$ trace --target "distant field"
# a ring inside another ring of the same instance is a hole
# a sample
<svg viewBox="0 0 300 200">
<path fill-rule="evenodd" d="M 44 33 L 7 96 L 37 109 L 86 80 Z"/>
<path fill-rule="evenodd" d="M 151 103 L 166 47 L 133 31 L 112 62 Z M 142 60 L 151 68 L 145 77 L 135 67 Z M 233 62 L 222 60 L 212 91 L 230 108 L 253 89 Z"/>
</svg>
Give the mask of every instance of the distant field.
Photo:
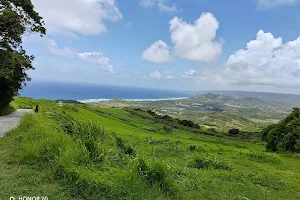
<svg viewBox="0 0 300 200">
<path fill-rule="evenodd" d="M 59 107 L 55 102 L 46 100 L 40 101 L 22 98 L 15 100 L 14 104 L 19 108 L 32 107 L 38 102 L 42 112 L 36 115 L 30 114 L 25 116 L 19 128 L 9 133 L 5 137 L 0 139 L 0 196 L 6 199 L 15 195 L 30 196 L 35 195 L 46 196 L 50 199 L 193 199 L 271 199 L 289 200 L 300 199 L 300 156 L 296 154 L 278 154 L 265 152 L 265 144 L 257 140 L 245 140 L 228 136 L 220 137 L 206 135 L 201 129 L 196 133 L 183 128 L 176 128 L 166 129 L 166 125 L 163 121 L 159 121 L 146 112 L 137 110 L 135 112 L 122 108 L 102 108 L 83 105 L 67 104 Z"/>
<path fill-rule="evenodd" d="M 97 105 L 103 107 L 136 107 L 153 110 L 163 115 L 166 114 L 177 118 L 193 120 L 195 122 L 206 128 L 215 128 L 221 131 L 227 131 L 233 128 L 238 128 L 244 131 L 259 131 L 272 123 L 280 120 L 287 116 L 291 111 L 293 106 L 298 105 L 298 99 L 293 100 L 284 101 L 282 96 L 279 97 L 270 95 L 266 97 L 260 96 L 256 97 L 234 96 L 227 96 L 215 94 L 206 94 L 200 95 L 188 99 L 174 100 L 150 101 L 125 101 L 118 99 L 93 103 L 90 105 Z M 276 99 L 280 97 L 280 100 Z"/>
</svg>

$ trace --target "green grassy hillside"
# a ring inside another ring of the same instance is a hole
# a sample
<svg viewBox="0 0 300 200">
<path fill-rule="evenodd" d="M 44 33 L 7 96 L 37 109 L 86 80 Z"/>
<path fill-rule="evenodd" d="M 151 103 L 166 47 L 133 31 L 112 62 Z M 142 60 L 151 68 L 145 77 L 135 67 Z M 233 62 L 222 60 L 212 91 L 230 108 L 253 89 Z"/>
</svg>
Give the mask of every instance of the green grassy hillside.
<svg viewBox="0 0 300 200">
<path fill-rule="evenodd" d="M 14 104 L 19 108 L 32 108 L 38 102 L 42 113 L 26 115 L 18 128 L 0 139 L 0 198 L 7 199 L 11 196 L 46 196 L 50 199 L 195 199 L 286 199 L 300 199 L 300 156 L 296 154 L 278 154 L 265 152 L 265 144 L 260 142 L 245 141 L 240 138 L 210 136 L 200 129 L 196 132 L 185 127 L 175 127 L 162 121 L 154 119 L 149 113 L 141 111 L 133 112 L 129 109 L 113 108 L 100 108 L 83 105 L 67 104 L 59 106 L 54 102 L 46 100 L 37 101 L 29 99 L 20 98 L 15 100 Z"/>
</svg>

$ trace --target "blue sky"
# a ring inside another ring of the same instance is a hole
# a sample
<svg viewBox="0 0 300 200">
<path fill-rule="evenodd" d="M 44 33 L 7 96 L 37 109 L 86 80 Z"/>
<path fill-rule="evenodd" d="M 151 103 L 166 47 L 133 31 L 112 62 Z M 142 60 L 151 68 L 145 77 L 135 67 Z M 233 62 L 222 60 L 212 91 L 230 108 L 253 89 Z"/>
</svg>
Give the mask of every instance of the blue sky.
<svg viewBox="0 0 300 200">
<path fill-rule="evenodd" d="M 34 81 L 76 82 L 102 84 L 108 84 L 168 89 L 199 90 L 213 89 L 270 91 L 281 92 L 294 92 L 299 93 L 300 81 L 300 37 L 300 5 L 298 0 L 148 0 L 32 0 L 36 9 L 44 19 L 48 31 L 46 36 L 41 38 L 36 35 L 24 37 L 25 48 L 36 57 L 34 64 L 36 70 L 29 73 Z"/>
</svg>

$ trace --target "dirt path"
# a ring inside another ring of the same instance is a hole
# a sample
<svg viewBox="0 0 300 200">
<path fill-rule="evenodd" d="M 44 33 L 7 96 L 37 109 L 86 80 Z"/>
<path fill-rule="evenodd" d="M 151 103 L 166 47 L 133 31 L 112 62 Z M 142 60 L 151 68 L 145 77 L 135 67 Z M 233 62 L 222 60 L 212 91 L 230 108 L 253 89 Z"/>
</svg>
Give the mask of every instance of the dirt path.
<svg viewBox="0 0 300 200">
<path fill-rule="evenodd" d="M 29 113 L 33 112 L 32 110 L 28 109 L 21 109 L 9 115 L 5 116 L 0 116 L 0 137 L 2 137 L 9 131 L 17 127 L 19 124 L 22 117 L 25 113 Z"/>
</svg>

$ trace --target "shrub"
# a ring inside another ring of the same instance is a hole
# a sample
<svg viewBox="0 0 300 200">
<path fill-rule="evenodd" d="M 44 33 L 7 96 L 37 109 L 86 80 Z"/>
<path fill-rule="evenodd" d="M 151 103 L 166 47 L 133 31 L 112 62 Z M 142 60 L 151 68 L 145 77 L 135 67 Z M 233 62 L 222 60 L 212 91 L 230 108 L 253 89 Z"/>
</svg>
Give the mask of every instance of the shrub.
<svg viewBox="0 0 300 200">
<path fill-rule="evenodd" d="M 231 135 L 238 135 L 240 131 L 239 129 L 232 129 L 228 131 L 228 134 Z"/>
<path fill-rule="evenodd" d="M 16 110 L 15 107 L 11 106 L 6 107 L 8 108 L 0 109 L 0 116 L 8 115 L 12 113 Z"/>
<path fill-rule="evenodd" d="M 217 130 L 214 128 L 209 128 L 206 130 L 213 133 L 217 133 Z"/>
<path fill-rule="evenodd" d="M 173 131 L 171 127 L 164 125 L 163 128 L 164 131 L 168 134 L 172 133 L 172 131 Z"/>
<path fill-rule="evenodd" d="M 265 128 L 261 131 L 261 138 L 263 141 L 267 141 L 267 138 L 269 133 L 271 129 L 275 128 L 276 125 L 274 124 L 272 125 L 270 125 Z"/>
<path fill-rule="evenodd" d="M 299 144 L 300 138 L 300 109 L 298 108 L 294 108 L 293 112 L 287 117 L 279 123 L 268 127 L 262 131 L 262 136 L 264 140 L 265 138 L 267 142 L 266 149 L 270 151 L 276 152 L 295 152 L 300 153 L 300 142 Z"/>
<path fill-rule="evenodd" d="M 200 129 L 200 126 L 199 125 L 194 123 L 193 121 L 189 120 L 179 120 L 179 124 L 180 124 L 184 126 L 193 128 Z"/>
<path fill-rule="evenodd" d="M 194 145 L 190 145 L 189 150 L 192 152 L 196 150 L 196 146 Z"/>
</svg>

